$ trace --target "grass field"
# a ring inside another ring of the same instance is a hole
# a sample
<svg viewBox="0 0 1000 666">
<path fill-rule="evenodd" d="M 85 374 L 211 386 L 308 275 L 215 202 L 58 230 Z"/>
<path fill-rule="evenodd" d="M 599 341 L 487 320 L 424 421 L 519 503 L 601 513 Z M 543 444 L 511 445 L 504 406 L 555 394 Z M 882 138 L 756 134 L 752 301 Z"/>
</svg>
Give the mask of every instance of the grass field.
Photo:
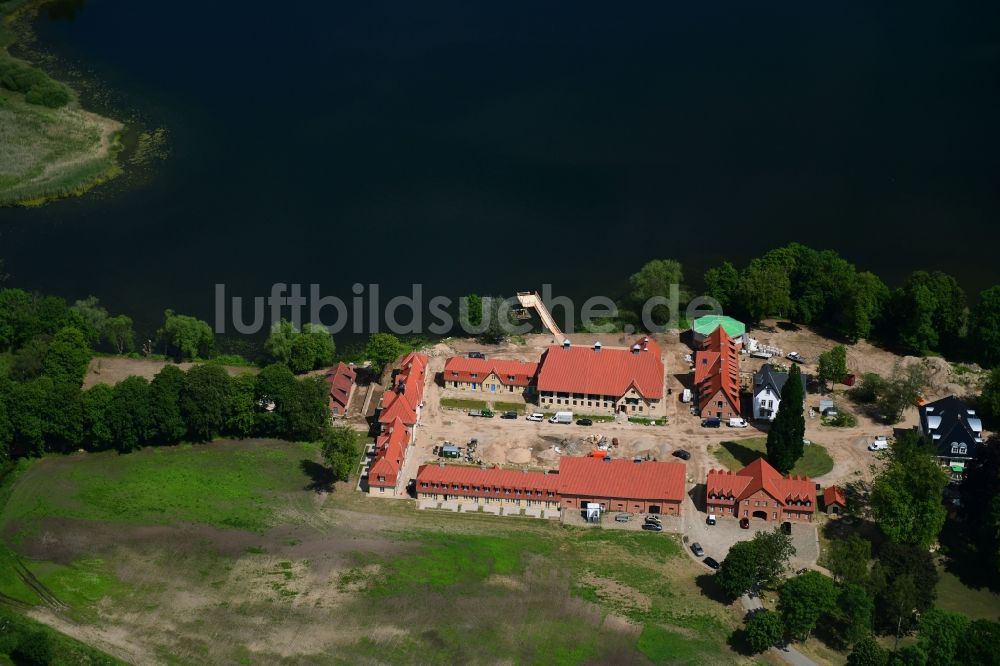
<svg viewBox="0 0 1000 666">
<path fill-rule="evenodd" d="M 942 569 L 940 573 L 940 579 L 936 589 L 938 597 L 936 602 L 936 606 L 945 610 L 966 615 L 972 619 L 986 619 L 994 621 L 1000 621 L 1000 595 L 993 592 L 986 588 L 976 589 L 964 585 L 958 577 L 954 574 Z"/>
<path fill-rule="evenodd" d="M 70 635 L 130 661 L 185 663 L 495 663 L 499 658 L 510 663 L 747 663 L 727 643 L 740 618 L 735 608 L 717 602 L 710 575 L 684 555 L 676 536 L 566 527 L 546 521 L 414 510 L 410 502 L 372 499 L 340 486 L 327 496 L 308 489 L 318 454 L 312 446 L 270 441 L 247 441 L 145 450 L 130 455 L 100 454 L 46 458 L 20 473 L 0 518 L 6 549 L 0 553 L 0 589 L 38 607 L 39 616 Z M 10 572 L 19 561 L 64 609 L 58 611 Z"/>
<path fill-rule="evenodd" d="M 0 206 L 19 204 L 28 205 L 41 203 L 49 199 L 82 193 L 97 184 L 115 176 L 119 170 L 117 158 L 120 147 L 118 138 L 123 126 L 116 121 L 82 110 L 75 99 L 61 109 L 52 109 L 25 102 L 22 94 L 0 88 Z M 37 3 L 15 1 L 0 4 L 0 58 L 7 58 L 6 49 L 17 35 L 10 22 L 16 11 L 30 11 Z"/>
<path fill-rule="evenodd" d="M 766 451 L 766 438 L 761 437 L 735 441 L 725 441 L 716 446 L 711 447 L 710 451 L 714 456 L 726 469 L 737 471 L 758 458 L 764 456 Z M 804 454 L 792 469 L 790 474 L 810 476 L 814 478 L 827 473 L 833 469 L 833 461 L 826 449 L 820 445 L 814 443 L 804 447 Z"/>
<path fill-rule="evenodd" d="M 481 410 L 489 407 L 488 403 L 482 400 L 451 398 L 441 398 L 440 403 L 441 407 L 446 408 L 468 410 Z"/>
<path fill-rule="evenodd" d="M 495 410 L 499 412 L 514 411 L 512 412 L 524 413 L 526 410 L 526 405 L 522 402 L 511 402 L 496 401 L 493 404 Z"/>
</svg>

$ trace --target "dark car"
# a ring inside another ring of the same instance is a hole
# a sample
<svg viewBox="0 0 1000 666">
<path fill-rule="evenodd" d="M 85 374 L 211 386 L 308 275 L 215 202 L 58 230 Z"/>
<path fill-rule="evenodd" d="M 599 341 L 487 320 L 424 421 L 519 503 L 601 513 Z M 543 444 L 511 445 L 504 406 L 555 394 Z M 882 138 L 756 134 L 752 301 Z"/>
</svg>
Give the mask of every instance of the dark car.
<svg viewBox="0 0 1000 666">
<path fill-rule="evenodd" d="M 714 559 L 710 557 L 706 557 L 703 561 L 704 564 L 710 568 L 716 571 L 720 569 L 720 563 Z"/>
<path fill-rule="evenodd" d="M 672 455 L 681 459 L 685 460 L 689 460 L 691 456 L 689 452 L 680 448 L 679 450 L 674 451 Z"/>
<path fill-rule="evenodd" d="M 713 428 L 721 428 L 721 419 L 716 417 L 710 417 L 702 420 L 701 425 L 702 427 Z"/>
<path fill-rule="evenodd" d="M 576 421 L 576 424 L 582 426 L 591 426 L 594 424 L 593 423 L 592 419 L 588 418 L 581 418 Z"/>
<path fill-rule="evenodd" d="M 705 553 L 701 545 L 697 541 L 691 545 L 691 549 L 694 555 L 698 557 L 703 557 Z"/>
<path fill-rule="evenodd" d="M 471 351 L 467 353 L 468 358 L 486 360 L 486 355 L 482 352 L 475 351 Z"/>
<path fill-rule="evenodd" d="M 516 419 L 519 417 L 518 416 L 517 412 L 511 411 L 505 411 L 501 416 L 502 419 Z"/>
<path fill-rule="evenodd" d="M 647 522 L 642 525 L 642 529 L 651 531 L 660 532 L 664 529 L 659 523 L 653 523 Z"/>
<path fill-rule="evenodd" d="M 739 524 L 742 529 L 749 529 L 750 523 L 749 519 L 745 517 L 744 517 L 740 519 Z"/>
</svg>

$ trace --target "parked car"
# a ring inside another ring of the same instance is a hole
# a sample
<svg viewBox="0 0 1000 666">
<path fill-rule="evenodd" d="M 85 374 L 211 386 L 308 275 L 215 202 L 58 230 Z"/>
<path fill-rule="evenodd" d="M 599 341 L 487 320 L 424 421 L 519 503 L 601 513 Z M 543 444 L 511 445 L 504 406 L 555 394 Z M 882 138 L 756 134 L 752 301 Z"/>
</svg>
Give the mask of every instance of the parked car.
<svg viewBox="0 0 1000 666">
<path fill-rule="evenodd" d="M 716 525 L 717 522 L 717 518 L 715 514 L 709 514 L 706 520 L 706 524 L 711 526 L 712 525 Z"/>
<path fill-rule="evenodd" d="M 514 411 L 507 411 L 501 414 L 501 419 L 518 419 L 518 414 Z"/>
<path fill-rule="evenodd" d="M 581 418 L 576 421 L 577 426 L 578 425 L 583 426 L 591 426 L 594 424 L 593 423 L 592 419 L 588 418 Z"/>
<path fill-rule="evenodd" d="M 749 423 L 745 419 L 741 418 L 730 418 L 728 421 L 728 426 L 734 428 L 745 428 L 749 426 Z"/>
<path fill-rule="evenodd" d="M 661 532 L 663 528 L 661 524 L 657 523 L 647 523 L 642 524 L 642 529 L 650 531 Z"/>
<path fill-rule="evenodd" d="M 544 422 L 544 414 L 536 412 L 529 414 L 526 418 L 526 420 L 536 422 Z"/>
<path fill-rule="evenodd" d="M 674 451 L 672 455 L 679 458 L 683 460 L 689 460 L 691 456 L 688 451 L 681 449 L 677 449 L 679 450 Z"/>
<path fill-rule="evenodd" d="M 750 523 L 749 518 L 745 517 L 744 517 L 740 519 L 739 524 L 742 529 L 749 529 Z"/>
<path fill-rule="evenodd" d="M 797 352 L 790 352 L 785 356 L 792 361 L 798 363 L 804 363 L 805 359 Z"/>
<path fill-rule="evenodd" d="M 573 413 L 570 411 L 558 411 L 553 414 L 549 419 L 549 423 L 568 424 L 573 423 Z"/>
<path fill-rule="evenodd" d="M 701 425 L 702 427 L 713 428 L 721 428 L 721 419 L 716 417 L 710 417 L 702 420 Z"/>
<path fill-rule="evenodd" d="M 467 355 L 468 358 L 484 360 L 486 359 L 485 353 L 477 351 L 470 351 Z"/>
<path fill-rule="evenodd" d="M 878 451 L 887 450 L 889 447 L 889 443 L 887 439 L 883 436 L 869 443 L 868 448 L 869 451 Z"/>
<path fill-rule="evenodd" d="M 699 557 L 703 557 L 705 553 L 702 547 L 699 542 L 695 542 L 690 545 L 692 551 L 695 556 Z"/>
<path fill-rule="evenodd" d="M 706 557 L 703 561 L 704 564 L 710 568 L 717 571 L 722 567 L 718 561 L 711 557 Z"/>
<path fill-rule="evenodd" d="M 687 388 L 684 388 L 681 395 L 681 402 L 685 403 L 689 403 L 693 400 L 693 395 L 691 390 Z"/>
<path fill-rule="evenodd" d="M 629 522 L 631 518 L 631 515 L 627 513 L 620 513 L 615 516 L 615 521 L 622 523 Z"/>
<path fill-rule="evenodd" d="M 661 524 L 661 521 L 658 515 L 650 514 L 645 517 L 645 523 L 650 523 Z"/>
</svg>

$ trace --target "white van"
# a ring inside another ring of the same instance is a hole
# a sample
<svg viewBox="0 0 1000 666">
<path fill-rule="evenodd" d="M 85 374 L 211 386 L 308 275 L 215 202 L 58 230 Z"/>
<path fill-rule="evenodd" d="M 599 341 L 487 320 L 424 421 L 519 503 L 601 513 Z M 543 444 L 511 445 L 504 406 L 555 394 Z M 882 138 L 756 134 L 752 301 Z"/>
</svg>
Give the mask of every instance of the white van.
<svg viewBox="0 0 1000 666">
<path fill-rule="evenodd" d="M 554 414 L 549 420 L 550 423 L 569 424 L 573 422 L 573 412 L 569 411 L 559 411 Z"/>
<path fill-rule="evenodd" d="M 526 418 L 526 420 L 536 422 L 540 422 L 544 421 L 544 414 L 536 412 L 529 414 Z"/>
<path fill-rule="evenodd" d="M 745 419 L 741 418 L 730 418 L 728 421 L 728 426 L 734 428 L 744 428 L 748 427 L 748 423 Z"/>
<path fill-rule="evenodd" d="M 684 403 L 690 403 L 693 397 L 691 389 L 685 388 L 682 392 L 681 397 L 681 401 Z"/>
<path fill-rule="evenodd" d="M 885 436 L 877 436 L 875 440 L 869 443 L 868 448 L 869 451 L 878 451 L 887 450 L 889 447 L 889 442 Z"/>
</svg>

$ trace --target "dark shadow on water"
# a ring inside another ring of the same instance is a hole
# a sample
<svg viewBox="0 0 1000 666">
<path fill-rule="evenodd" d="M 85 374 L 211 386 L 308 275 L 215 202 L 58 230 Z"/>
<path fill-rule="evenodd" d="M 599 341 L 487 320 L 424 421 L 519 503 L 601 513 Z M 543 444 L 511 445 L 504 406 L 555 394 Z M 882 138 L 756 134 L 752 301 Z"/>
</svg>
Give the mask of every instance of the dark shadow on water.
<svg viewBox="0 0 1000 666">
<path fill-rule="evenodd" d="M 304 459 L 300 461 L 300 469 L 312 480 L 305 488 L 316 492 L 331 492 L 335 481 L 332 470 L 312 460 Z"/>
</svg>

